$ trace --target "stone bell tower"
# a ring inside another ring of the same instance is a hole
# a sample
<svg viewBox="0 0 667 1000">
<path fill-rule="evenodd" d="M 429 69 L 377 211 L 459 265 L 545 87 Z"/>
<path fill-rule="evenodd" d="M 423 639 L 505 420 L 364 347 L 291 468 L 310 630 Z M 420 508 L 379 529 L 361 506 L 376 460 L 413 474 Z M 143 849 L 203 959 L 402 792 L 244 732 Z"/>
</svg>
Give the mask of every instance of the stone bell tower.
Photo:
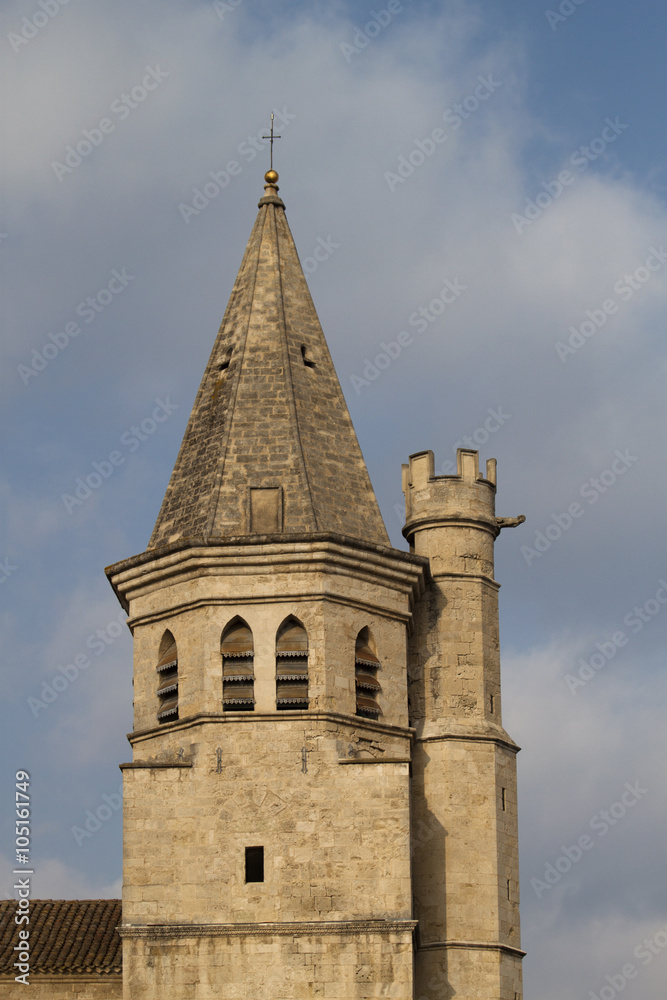
<svg viewBox="0 0 667 1000">
<path fill-rule="evenodd" d="M 134 639 L 133 761 L 124 765 L 123 1000 L 304 1000 L 308 998 L 506 1000 L 520 999 L 514 765 L 515 746 L 502 729 L 492 545 L 501 523 L 493 515 L 493 484 L 477 475 L 477 453 L 462 452 L 459 477 L 433 478 L 433 457 L 413 456 L 405 480 L 409 553 L 391 547 L 278 194 L 277 173 L 271 169 L 244 257 L 194 405 L 148 550 L 108 568 L 107 574 L 128 616 Z"/>
</svg>

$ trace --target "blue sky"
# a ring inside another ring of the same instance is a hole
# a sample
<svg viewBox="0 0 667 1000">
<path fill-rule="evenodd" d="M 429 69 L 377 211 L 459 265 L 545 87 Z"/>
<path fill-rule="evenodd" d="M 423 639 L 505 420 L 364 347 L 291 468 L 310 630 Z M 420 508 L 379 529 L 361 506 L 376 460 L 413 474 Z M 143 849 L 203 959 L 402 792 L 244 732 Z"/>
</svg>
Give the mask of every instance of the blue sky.
<svg viewBox="0 0 667 1000">
<path fill-rule="evenodd" d="M 520 529 L 503 532 L 496 546 L 501 599 L 505 726 L 524 749 L 519 757 L 523 931 L 526 995 L 548 1000 L 599 994 L 625 963 L 634 963 L 633 998 L 653 999 L 667 975 L 667 950 L 642 961 L 641 944 L 667 925 L 663 849 L 667 797 L 662 730 L 665 705 L 666 547 L 663 530 L 667 177 L 662 105 L 666 16 L 663 6 L 586 0 L 551 26 L 543 3 L 403 3 L 375 38 L 349 52 L 377 5 L 272 3 L 244 0 L 225 11 L 205 2 L 67 3 L 42 26 L 37 3 L 5 1 L 0 12 L 4 145 L 0 231 L 4 363 L 0 375 L 4 423 L 0 592 L 4 656 L 2 786 L 8 796 L 17 767 L 33 773 L 36 886 L 43 897 L 116 895 L 120 876 L 120 812 L 79 843 L 71 830 L 117 792 L 131 724 L 131 644 L 102 568 L 145 549 L 255 214 L 268 156 L 244 152 L 275 109 L 282 117 L 275 158 L 288 217 L 304 265 L 322 240 L 332 249 L 309 273 L 309 282 L 393 542 L 400 547 L 400 465 L 413 452 L 432 447 L 440 469 L 466 437 L 499 462 L 498 514 L 529 518 Z M 585 834 L 594 844 L 548 889 L 539 888 L 546 872 Z M 621 801 L 628 785 L 647 789 L 602 836 L 599 815 Z M 214 173 L 225 183 L 196 215 L 183 211 Z M 98 142 L 80 162 L 58 167 L 86 131 Z M 374 362 L 403 330 L 411 340 L 385 370 Z M 448 280 L 462 291 L 439 315 L 429 310 Z M 60 693 L 43 709 L 31 702 L 60 674 Z M 77 481 L 97 473 L 100 484 L 75 504 Z M 122 102 L 149 75 L 144 100 Z M 7 872 L 11 843 L 7 824 L 0 851 Z M 226 180 L 221 172 L 234 159 L 241 169 Z M 430 315 L 423 330 L 413 319 L 422 308 Z M 472 109 L 456 125 L 456 104 Z M 480 79 L 491 81 L 475 106 Z"/>
</svg>

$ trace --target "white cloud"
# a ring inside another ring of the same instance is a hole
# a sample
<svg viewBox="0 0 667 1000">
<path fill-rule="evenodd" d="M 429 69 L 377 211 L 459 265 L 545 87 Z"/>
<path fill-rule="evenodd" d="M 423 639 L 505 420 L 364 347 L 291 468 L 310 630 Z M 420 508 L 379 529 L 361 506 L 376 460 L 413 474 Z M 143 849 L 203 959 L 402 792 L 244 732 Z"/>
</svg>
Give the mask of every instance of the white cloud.
<svg viewBox="0 0 667 1000">
<path fill-rule="evenodd" d="M 41 860 L 30 877 L 31 899 L 90 899 L 121 898 L 122 878 L 107 885 L 98 878 L 85 876 L 80 869 L 65 864 L 57 858 L 47 858 Z M 12 888 L 11 876 L 4 876 L 0 891 L 2 898 L 13 898 L 15 894 Z M 0 856 L 3 872 L 11 871 L 12 865 L 10 858 Z"/>
</svg>

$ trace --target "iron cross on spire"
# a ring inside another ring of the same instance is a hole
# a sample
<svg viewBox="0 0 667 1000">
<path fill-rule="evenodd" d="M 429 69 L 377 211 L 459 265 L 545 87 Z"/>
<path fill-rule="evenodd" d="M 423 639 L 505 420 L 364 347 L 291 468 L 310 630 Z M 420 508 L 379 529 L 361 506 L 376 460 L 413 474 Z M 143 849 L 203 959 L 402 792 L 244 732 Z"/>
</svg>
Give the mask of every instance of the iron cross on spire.
<svg viewBox="0 0 667 1000">
<path fill-rule="evenodd" d="M 273 170 L 273 145 L 274 139 L 278 139 L 282 137 L 281 135 L 274 135 L 274 113 L 271 113 L 271 126 L 270 135 L 265 135 L 261 137 L 264 139 L 270 139 L 270 169 Z"/>
</svg>

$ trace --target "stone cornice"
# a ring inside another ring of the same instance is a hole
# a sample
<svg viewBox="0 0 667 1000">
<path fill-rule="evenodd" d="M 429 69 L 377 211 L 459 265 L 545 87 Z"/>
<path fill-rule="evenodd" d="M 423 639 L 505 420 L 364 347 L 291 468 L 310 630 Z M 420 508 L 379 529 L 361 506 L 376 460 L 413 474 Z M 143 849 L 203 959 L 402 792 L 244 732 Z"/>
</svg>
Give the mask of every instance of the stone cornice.
<svg viewBox="0 0 667 1000">
<path fill-rule="evenodd" d="M 492 743 L 502 747 L 517 755 L 521 749 L 504 730 L 500 729 L 497 733 L 489 732 L 471 732 L 457 731 L 437 733 L 432 733 L 425 735 L 415 735 L 415 744 L 451 741 L 460 742 L 473 742 Z"/>
<path fill-rule="evenodd" d="M 226 712 L 217 714 L 203 713 L 179 720 L 173 723 L 168 723 L 127 734 L 128 741 L 133 745 L 146 739 L 150 739 L 159 734 L 172 733 L 206 724 L 228 724 L 240 723 L 247 726 L 249 722 L 268 723 L 295 721 L 301 726 L 306 722 L 311 725 L 314 721 L 327 722 L 403 738 L 412 741 L 416 731 L 412 728 L 379 723 L 357 716 L 352 716 L 334 712 L 307 711 L 284 711 L 268 713 Z"/>
<path fill-rule="evenodd" d="M 417 951 L 441 950 L 450 949 L 483 950 L 497 951 L 520 958 L 524 957 L 527 953 L 518 948 L 498 942 L 483 942 L 467 941 L 445 940 L 447 941 L 434 942 L 417 945 Z"/>
<path fill-rule="evenodd" d="M 501 585 L 493 578 L 483 574 L 465 573 L 459 573 L 448 571 L 438 572 L 434 572 L 431 566 L 431 575 L 433 579 L 438 581 L 449 580 L 454 582 L 465 581 L 475 581 L 487 585 L 494 590 L 499 591 Z"/>
<path fill-rule="evenodd" d="M 132 632 L 136 626 L 159 621 L 166 621 L 181 614 L 201 607 L 230 606 L 237 606 L 240 600 L 236 594 L 234 597 L 222 598 L 215 597 L 172 604 L 169 608 L 128 618 L 127 624 Z M 410 624 L 412 620 L 412 613 L 379 608 L 371 601 L 364 601 L 350 596 L 342 597 L 333 593 L 328 593 L 322 597 L 328 602 L 372 614 Z M 312 602 L 314 598 L 313 593 L 303 593 L 292 591 L 288 594 L 272 594 L 272 603 L 283 603 L 293 605 L 300 602 Z M 265 595 L 259 596 L 243 595 L 243 604 L 248 606 L 266 604 L 267 600 Z"/>
<path fill-rule="evenodd" d="M 384 585 L 417 598 L 423 591 L 428 559 L 408 552 L 363 541 L 339 534 L 314 532 L 306 534 L 287 534 L 186 539 L 145 552 L 107 567 L 106 574 L 123 607 L 128 610 L 130 599 L 177 580 L 200 579 L 209 575 L 242 577 L 267 573 L 311 573 L 326 570 L 356 577 Z"/>
<path fill-rule="evenodd" d="M 339 759 L 338 762 L 341 765 L 351 765 L 385 764 L 389 763 L 396 764 L 411 763 L 411 759 L 406 757 L 389 757 L 385 758 L 380 757 L 376 758 L 347 758 Z"/>
<path fill-rule="evenodd" d="M 120 770 L 130 769 L 136 769 L 147 768 L 151 769 L 182 768 L 192 768 L 192 761 L 137 761 L 135 762 L 123 763 L 119 765 Z"/>
<path fill-rule="evenodd" d="M 403 529 L 403 535 L 407 539 L 419 531 L 445 527 L 449 529 L 454 528 L 466 528 L 488 532 L 495 540 L 501 531 L 495 519 L 488 516 L 473 517 L 468 515 L 452 513 L 439 515 L 427 515 L 412 518 L 408 521 Z"/>
<path fill-rule="evenodd" d="M 362 933 L 373 933 L 380 934 L 403 933 L 412 935 L 417 925 L 417 920 L 394 920 L 370 919 L 368 920 L 255 923 L 144 925 L 121 925 L 117 931 L 122 938 L 173 938 L 188 937 L 282 935 L 296 936 L 355 935 Z"/>
</svg>

